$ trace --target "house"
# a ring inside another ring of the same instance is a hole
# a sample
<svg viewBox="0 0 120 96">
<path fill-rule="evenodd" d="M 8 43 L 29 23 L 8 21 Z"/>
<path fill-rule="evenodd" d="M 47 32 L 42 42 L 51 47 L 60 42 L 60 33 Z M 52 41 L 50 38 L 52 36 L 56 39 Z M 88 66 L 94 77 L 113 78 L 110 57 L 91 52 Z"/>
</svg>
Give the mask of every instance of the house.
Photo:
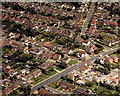
<svg viewBox="0 0 120 96">
<path fill-rule="evenodd" d="M 42 96 L 46 96 L 51 95 L 51 96 L 55 94 L 45 89 L 41 88 L 40 89 L 38 92 L 38 95 Z"/>
<path fill-rule="evenodd" d="M 45 44 L 44 42 L 44 47 L 46 47 L 50 49 L 54 49 L 52 48 L 55 46 L 51 45 L 51 42 L 46 42 Z"/>
<path fill-rule="evenodd" d="M 83 73 L 85 73 L 89 71 L 90 69 L 90 68 L 84 65 L 82 65 L 78 67 L 78 70 Z"/>
<path fill-rule="evenodd" d="M 110 56 L 113 60 L 114 62 L 118 62 L 118 57 L 116 56 Z"/>
<path fill-rule="evenodd" d="M 32 73 L 34 77 L 35 78 L 41 75 L 42 73 L 43 72 L 39 69 L 36 70 Z"/>
<path fill-rule="evenodd" d="M 86 40 L 85 39 L 82 43 L 82 45 L 86 46 L 90 45 L 90 41 Z"/>
<path fill-rule="evenodd" d="M 55 79 L 55 85 L 60 86 L 61 80 L 57 79 L 56 81 Z"/>
<path fill-rule="evenodd" d="M 105 57 L 105 61 L 103 62 L 112 63 L 113 63 L 113 59 L 110 57 Z"/>
<path fill-rule="evenodd" d="M 9 94 L 13 91 L 20 87 L 21 86 L 17 83 L 16 83 L 12 84 L 12 85 L 8 87 L 3 90 L 2 91 L 3 96 Z"/>
<path fill-rule="evenodd" d="M 25 82 L 31 83 L 32 81 L 30 80 L 34 77 L 33 76 L 30 72 L 29 74 L 23 77 L 22 80 L 27 81 Z"/>
<path fill-rule="evenodd" d="M 106 77 L 104 81 L 109 84 L 115 85 L 119 84 L 119 80 L 120 82 L 118 73 L 114 73 L 116 72 L 112 73 L 108 76 L 107 75 L 107 79 Z"/>
<path fill-rule="evenodd" d="M 85 82 L 81 80 L 77 80 L 76 83 L 79 84 L 85 84 Z"/>
<path fill-rule="evenodd" d="M 68 64 L 68 62 L 72 59 L 68 57 L 64 57 L 66 58 L 62 59 L 62 62 Z"/>
<path fill-rule="evenodd" d="M 75 38 L 75 42 L 81 44 L 82 44 L 82 43 L 84 40 L 78 36 L 76 37 Z"/>
<path fill-rule="evenodd" d="M 60 51 L 66 54 L 68 54 L 69 50 L 66 48 L 61 48 Z"/>
<path fill-rule="evenodd" d="M 81 87 L 77 87 L 79 88 L 76 88 L 74 92 L 77 94 L 82 95 L 84 95 L 87 90 Z"/>
<path fill-rule="evenodd" d="M 75 90 L 76 86 L 72 84 L 71 84 L 69 85 L 68 86 L 68 90 L 72 92 Z"/>
<path fill-rule="evenodd" d="M 60 60 L 61 59 L 61 55 L 60 54 L 56 54 L 52 57 L 54 61 L 55 60 Z"/>
<path fill-rule="evenodd" d="M 36 70 L 23 77 L 22 80 L 27 81 L 25 82 L 31 83 L 33 81 L 30 79 L 35 78 L 41 75 L 42 73 L 43 72 L 39 69 L 36 69 Z"/>
<path fill-rule="evenodd" d="M 86 59 L 87 53 L 84 51 L 79 51 L 81 52 L 77 53 L 77 55 L 79 59 L 84 59 L 82 60 Z"/>
<path fill-rule="evenodd" d="M 61 81 L 60 85 L 65 91 L 68 87 L 69 83 L 66 81 Z"/>
<path fill-rule="evenodd" d="M 68 79 L 74 81 L 75 79 L 74 75 L 71 73 L 67 73 L 66 75 Z"/>
<path fill-rule="evenodd" d="M 53 66 L 53 63 L 52 63 L 48 61 L 46 62 L 45 62 L 39 66 L 41 67 L 39 68 L 46 70 L 48 67 Z"/>
</svg>

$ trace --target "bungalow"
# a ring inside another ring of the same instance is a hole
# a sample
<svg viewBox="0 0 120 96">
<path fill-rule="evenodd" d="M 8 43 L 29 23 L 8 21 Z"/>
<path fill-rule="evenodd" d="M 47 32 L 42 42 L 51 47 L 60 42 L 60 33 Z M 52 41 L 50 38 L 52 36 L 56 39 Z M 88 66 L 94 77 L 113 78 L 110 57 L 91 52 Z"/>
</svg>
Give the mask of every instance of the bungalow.
<svg viewBox="0 0 120 96">
<path fill-rule="evenodd" d="M 118 62 L 118 57 L 116 56 L 110 56 L 113 60 L 114 62 Z"/>
<path fill-rule="evenodd" d="M 34 72 L 30 73 L 22 78 L 22 80 L 27 81 L 25 82 L 31 83 L 32 82 L 31 79 L 34 78 L 35 78 L 41 75 L 42 71 L 39 69 L 35 70 Z"/>
<path fill-rule="evenodd" d="M 55 82 L 55 85 L 60 86 L 61 80 L 57 79 Z"/>
<path fill-rule="evenodd" d="M 82 45 L 86 46 L 90 45 L 90 41 L 86 40 L 85 39 L 82 43 Z"/>
<path fill-rule="evenodd" d="M 32 73 L 34 77 L 35 78 L 41 75 L 42 73 L 43 72 L 39 69 L 36 70 Z"/>
<path fill-rule="evenodd" d="M 78 36 L 78 37 L 75 38 L 75 42 L 81 44 L 82 44 L 82 43 L 84 40 Z"/>
<path fill-rule="evenodd" d="M 41 70 L 42 69 L 45 69 L 45 71 L 48 67 L 53 66 L 53 63 L 49 62 L 44 62 L 44 63 L 40 65 Z"/>
<path fill-rule="evenodd" d="M 69 83 L 66 81 L 61 81 L 60 85 L 65 91 L 68 87 Z"/>
<path fill-rule="evenodd" d="M 60 60 L 61 59 L 61 55 L 60 54 L 56 54 L 52 57 L 54 61 L 55 60 Z"/>
<path fill-rule="evenodd" d="M 74 81 L 75 79 L 74 75 L 71 73 L 67 73 L 66 75 L 68 79 Z"/>
<path fill-rule="evenodd" d="M 83 72 L 81 73 L 85 73 L 89 71 L 90 69 L 90 68 L 84 65 L 80 65 L 82 66 L 79 66 L 78 71 Z"/>
<path fill-rule="evenodd" d="M 60 51 L 64 53 L 68 54 L 69 50 L 66 48 L 61 48 Z"/>
<path fill-rule="evenodd" d="M 105 57 L 105 61 L 103 62 L 112 63 L 113 63 L 113 59 L 110 57 Z"/>
<path fill-rule="evenodd" d="M 84 59 L 82 60 L 86 59 L 87 53 L 84 51 L 79 51 L 81 52 L 77 53 L 77 55 L 79 59 Z"/>
<path fill-rule="evenodd" d="M 76 87 L 75 85 L 71 84 L 69 85 L 68 86 L 68 90 L 72 92 L 73 92 Z"/>
<path fill-rule="evenodd" d="M 87 90 L 81 87 L 77 87 L 79 88 L 76 88 L 74 92 L 77 94 L 82 95 L 84 95 Z"/>
<path fill-rule="evenodd" d="M 27 81 L 25 82 L 31 83 L 32 81 L 30 80 L 34 77 L 33 76 L 30 72 L 29 74 L 23 77 L 22 80 Z"/>
<path fill-rule="evenodd" d="M 51 96 L 55 94 L 45 89 L 41 88 L 40 89 L 38 93 L 38 95 L 43 96 L 51 95 Z"/>
</svg>

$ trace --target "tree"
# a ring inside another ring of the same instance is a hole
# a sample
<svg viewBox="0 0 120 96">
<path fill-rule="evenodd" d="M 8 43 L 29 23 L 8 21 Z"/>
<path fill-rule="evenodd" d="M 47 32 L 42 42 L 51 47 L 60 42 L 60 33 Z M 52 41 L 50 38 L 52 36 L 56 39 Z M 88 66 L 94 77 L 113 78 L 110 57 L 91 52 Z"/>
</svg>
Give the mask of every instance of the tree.
<svg viewBox="0 0 120 96">
<path fill-rule="evenodd" d="M 62 62 L 62 64 L 61 62 L 59 66 L 62 68 L 67 68 L 67 64 Z"/>
<path fill-rule="evenodd" d="M 120 27 L 120 18 L 117 22 L 119 27 Z"/>
<path fill-rule="evenodd" d="M 93 82 L 88 82 L 84 85 L 91 87 L 93 84 Z"/>
<path fill-rule="evenodd" d="M 109 72 L 111 69 L 111 64 L 110 63 L 106 63 L 105 62 L 104 67 L 108 68 Z"/>
<path fill-rule="evenodd" d="M 21 86 L 20 89 L 20 90 L 24 92 L 25 96 L 29 96 L 31 92 L 31 86 L 29 85 L 25 86 Z"/>
<path fill-rule="evenodd" d="M 5 78 L 5 74 L 3 72 L 2 77 L 3 81 Z"/>
<path fill-rule="evenodd" d="M 12 82 L 14 78 L 12 77 L 10 77 L 10 79 Z"/>
<path fill-rule="evenodd" d="M 120 85 L 118 85 L 115 87 L 116 91 L 120 92 Z"/>
<path fill-rule="evenodd" d="M 105 75 L 109 74 L 111 72 L 107 69 L 109 68 L 104 68 L 104 71 Z"/>
</svg>

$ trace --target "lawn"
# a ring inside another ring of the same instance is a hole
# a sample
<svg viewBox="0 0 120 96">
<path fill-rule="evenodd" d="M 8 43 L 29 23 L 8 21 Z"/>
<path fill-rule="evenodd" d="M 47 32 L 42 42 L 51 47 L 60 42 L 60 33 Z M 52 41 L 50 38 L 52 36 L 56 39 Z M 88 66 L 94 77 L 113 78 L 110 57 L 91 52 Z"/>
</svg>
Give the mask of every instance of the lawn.
<svg viewBox="0 0 120 96">
<path fill-rule="evenodd" d="M 52 45 L 56 43 L 56 40 L 53 41 L 49 44 L 53 44 Z"/>
<path fill-rule="evenodd" d="M 70 64 L 75 64 L 79 62 L 75 60 L 71 60 L 67 63 Z"/>
<path fill-rule="evenodd" d="M 52 82 L 48 85 L 53 88 L 58 88 L 60 86 L 56 86 L 55 83 L 56 82 Z"/>
<path fill-rule="evenodd" d="M 47 78 L 48 78 L 48 76 L 42 73 L 39 77 L 33 78 L 32 77 L 33 83 L 32 81 L 33 85 L 34 85 Z"/>
<path fill-rule="evenodd" d="M 106 33 L 105 32 L 101 32 L 100 34 L 101 36 L 105 36 Z"/>
<path fill-rule="evenodd" d="M 64 69 L 62 68 L 61 68 L 57 66 L 56 65 L 56 69 L 59 71 L 62 71 Z"/>
<path fill-rule="evenodd" d="M 117 54 L 113 54 L 110 56 L 117 56 Z"/>
</svg>

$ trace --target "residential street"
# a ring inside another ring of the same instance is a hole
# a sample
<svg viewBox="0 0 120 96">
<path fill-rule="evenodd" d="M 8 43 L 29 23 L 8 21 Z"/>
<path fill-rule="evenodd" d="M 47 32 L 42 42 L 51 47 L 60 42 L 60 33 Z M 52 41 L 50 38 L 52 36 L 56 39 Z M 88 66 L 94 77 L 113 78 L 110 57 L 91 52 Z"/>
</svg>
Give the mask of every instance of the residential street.
<svg viewBox="0 0 120 96">
<path fill-rule="evenodd" d="M 82 30 L 80 34 L 82 35 L 85 34 L 85 33 L 87 30 L 88 25 L 92 16 L 92 14 L 94 10 L 95 3 L 94 1 L 91 5 L 90 9 L 86 17 L 86 19 L 83 25 Z"/>
<path fill-rule="evenodd" d="M 80 62 L 82 63 L 76 64 L 65 69 L 59 73 L 56 73 L 56 74 L 52 76 L 47 79 L 46 79 L 38 84 L 34 86 L 33 86 L 31 91 L 33 92 L 37 89 L 47 84 L 56 79 L 69 72 L 75 69 L 77 69 L 77 67 L 82 65 L 83 63 L 84 65 L 84 62 Z M 96 56 L 89 58 L 91 59 L 86 60 L 86 62 L 90 62 L 98 58 L 99 58 L 100 55 L 104 56 L 108 54 L 112 53 L 117 50 L 120 49 L 120 47 L 115 49 L 114 49 L 100 54 Z"/>
</svg>

